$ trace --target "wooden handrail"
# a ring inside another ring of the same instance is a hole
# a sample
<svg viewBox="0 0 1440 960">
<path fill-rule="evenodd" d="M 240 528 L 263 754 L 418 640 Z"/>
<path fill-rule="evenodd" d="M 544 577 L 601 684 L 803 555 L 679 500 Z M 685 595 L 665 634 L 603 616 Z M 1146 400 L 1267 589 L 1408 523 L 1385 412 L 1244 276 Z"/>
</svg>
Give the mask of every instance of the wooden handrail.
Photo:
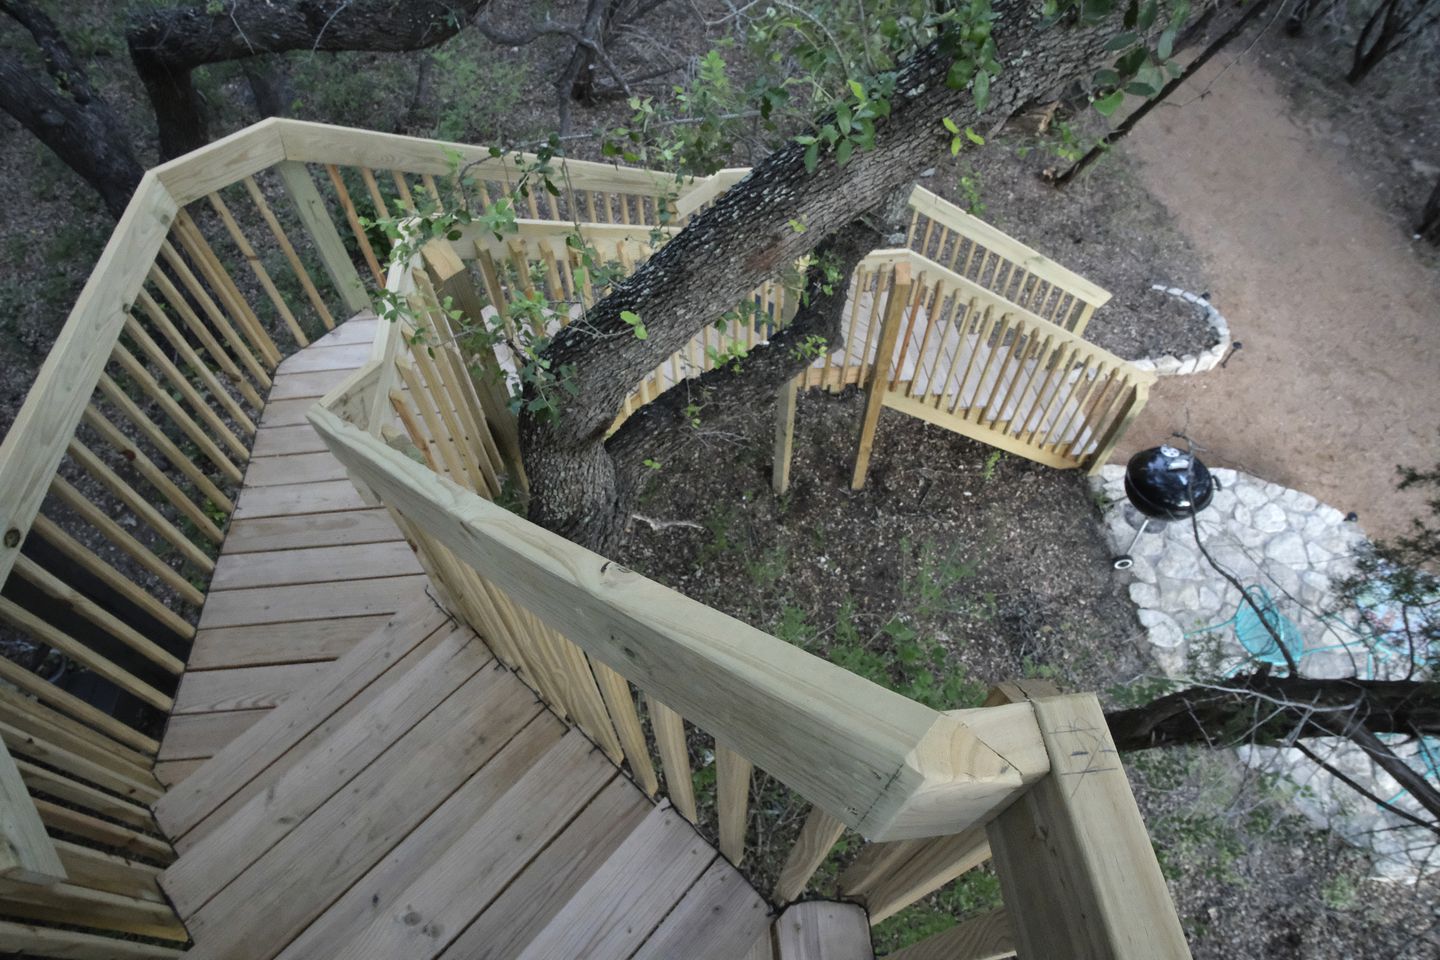
<svg viewBox="0 0 1440 960">
<path fill-rule="evenodd" d="M 350 472 L 380 498 L 535 615 L 641 689 L 676 710 L 840 820 L 870 838 L 893 839 L 950 834 L 988 819 L 1049 769 L 1028 707 L 938 713 L 666 588 L 543 529 L 441 477 L 320 406 L 309 413 L 311 423 Z"/>
</svg>

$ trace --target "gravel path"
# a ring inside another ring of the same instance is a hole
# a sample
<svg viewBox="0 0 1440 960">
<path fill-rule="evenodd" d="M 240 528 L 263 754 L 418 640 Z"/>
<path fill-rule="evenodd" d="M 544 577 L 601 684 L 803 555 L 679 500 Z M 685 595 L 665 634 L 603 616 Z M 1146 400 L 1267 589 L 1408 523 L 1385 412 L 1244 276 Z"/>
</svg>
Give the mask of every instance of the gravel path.
<svg viewBox="0 0 1440 960">
<path fill-rule="evenodd" d="M 1403 530 L 1422 503 L 1394 491 L 1395 465 L 1429 466 L 1436 458 L 1435 410 L 1440 408 L 1440 324 L 1436 324 L 1440 282 L 1414 258 L 1407 239 L 1352 181 L 1344 152 L 1297 125 L 1272 77 L 1247 58 L 1220 74 L 1222 57 L 1171 97 L 1176 106 L 1160 108 L 1126 140 L 1147 187 L 1169 207 L 1214 279 L 1213 299 L 1244 346 L 1223 369 L 1192 377 L 1163 378 L 1153 389 L 1150 403 L 1115 454 L 1114 463 L 1181 430 L 1196 440 L 1208 465 L 1232 467 L 1311 494 L 1343 511 L 1355 510 L 1367 534 L 1384 539 Z"/>
</svg>

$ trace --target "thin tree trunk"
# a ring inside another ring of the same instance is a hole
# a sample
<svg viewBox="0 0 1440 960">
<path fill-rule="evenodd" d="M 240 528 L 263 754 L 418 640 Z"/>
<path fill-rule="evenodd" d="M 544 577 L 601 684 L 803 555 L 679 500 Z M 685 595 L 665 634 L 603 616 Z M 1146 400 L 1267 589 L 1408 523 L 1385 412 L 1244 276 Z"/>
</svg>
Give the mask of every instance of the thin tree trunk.
<svg viewBox="0 0 1440 960">
<path fill-rule="evenodd" d="M 456 34 L 490 0 L 415 0 L 405 3 L 384 0 L 232 0 L 221 4 L 208 3 L 147 11 L 136 16 L 126 33 L 131 58 L 152 102 L 159 129 L 162 157 L 172 157 L 204 145 L 209 136 L 203 105 L 193 83 L 193 70 L 204 65 L 296 50 L 401 52 L 431 47 Z"/>
<path fill-rule="evenodd" d="M 1416 228 L 1416 233 L 1421 237 L 1436 245 L 1440 245 L 1440 179 L 1438 179 L 1422 211 L 1419 222 Z"/>
</svg>

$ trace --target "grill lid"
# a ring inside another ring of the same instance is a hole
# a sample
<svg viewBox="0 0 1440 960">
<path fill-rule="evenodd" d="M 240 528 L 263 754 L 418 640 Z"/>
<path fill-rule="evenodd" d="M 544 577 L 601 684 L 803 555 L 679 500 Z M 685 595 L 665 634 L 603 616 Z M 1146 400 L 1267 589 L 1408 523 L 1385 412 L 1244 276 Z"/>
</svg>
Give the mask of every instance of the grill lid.
<svg viewBox="0 0 1440 960">
<path fill-rule="evenodd" d="M 1170 520 L 1184 519 L 1206 508 L 1212 500 L 1216 484 L 1210 472 L 1200 460 L 1174 447 L 1163 445 L 1143 450 L 1132 456 L 1127 464 L 1124 485 L 1127 497 L 1134 507 L 1148 517 Z"/>
</svg>

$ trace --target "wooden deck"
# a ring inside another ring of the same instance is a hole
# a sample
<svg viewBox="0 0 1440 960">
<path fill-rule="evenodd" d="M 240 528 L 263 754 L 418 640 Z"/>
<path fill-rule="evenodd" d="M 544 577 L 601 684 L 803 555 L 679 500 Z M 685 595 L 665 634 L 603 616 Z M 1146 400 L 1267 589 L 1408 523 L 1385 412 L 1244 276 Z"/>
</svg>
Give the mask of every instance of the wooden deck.
<svg viewBox="0 0 1440 960">
<path fill-rule="evenodd" d="M 765 901 L 667 802 L 656 805 L 578 731 L 566 727 L 476 636 L 432 601 L 415 555 L 384 511 L 368 508 L 304 417 L 313 402 L 366 361 L 378 320 L 362 315 L 280 365 L 160 752 L 157 774 L 172 787 L 156 807 L 157 820 L 180 855 L 161 882 L 194 940 L 189 957 L 255 960 L 313 958 L 605 958 L 769 960 L 771 914 Z"/>
<path fill-rule="evenodd" d="M 379 320 L 362 314 L 280 364 L 257 434 L 242 491 L 216 566 L 191 655 L 161 747 L 156 773 L 167 785 L 177 782 L 305 683 L 320 675 L 322 668 L 386 622 L 390 615 L 424 596 L 426 582 L 413 553 L 384 510 L 367 508 L 305 418 L 306 409 L 366 361 Z"/>
<path fill-rule="evenodd" d="M 157 803 L 156 816 L 181 854 L 161 882 L 195 941 L 187 957 L 255 960 L 313 958 L 553 960 L 557 958 L 747 960 L 757 943 L 768 952 L 769 906 L 666 802 L 655 805 L 580 733 L 565 726 L 470 632 L 424 598 L 393 617 L 279 707 L 246 729 Z"/>
</svg>

